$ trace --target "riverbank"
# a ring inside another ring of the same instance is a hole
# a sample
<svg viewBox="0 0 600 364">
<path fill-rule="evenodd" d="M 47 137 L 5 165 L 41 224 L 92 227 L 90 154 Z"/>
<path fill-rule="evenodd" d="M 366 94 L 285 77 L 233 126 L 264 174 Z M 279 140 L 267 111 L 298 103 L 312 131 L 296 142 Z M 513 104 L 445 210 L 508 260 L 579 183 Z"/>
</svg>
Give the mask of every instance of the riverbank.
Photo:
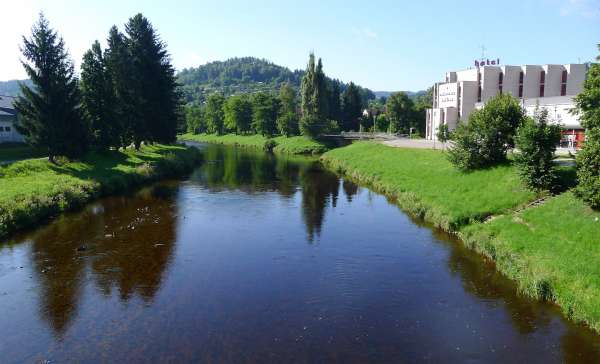
<svg viewBox="0 0 600 364">
<path fill-rule="evenodd" d="M 118 192 L 146 182 L 183 173 L 191 169 L 201 159 L 198 149 L 177 145 L 152 145 L 142 147 L 140 151 L 129 149 L 122 151 L 113 151 L 101 153 L 93 152 L 85 156 L 82 160 L 57 164 L 52 164 L 45 158 L 22 160 L 0 168 L 0 237 L 31 226 L 46 218 L 61 212 L 79 207 L 100 196 Z"/>
<path fill-rule="evenodd" d="M 208 143 L 243 147 L 264 150 L 266 145 L 267 141 L 274 141 L 276 145 L 272 148 L 274 153 L 306 155 L 315 155 L 324 153 L 330 149 L 325 143 L 301 136 L 288 137 L 280 136 L 272 138 L 268 138 L 261 135 L 243 135 L 228 134 L 224 135 L 208 134 L 194 134 L 189 133 L 178 136 L 179 141 L 191 141 Z"/>
<path fill-rule="evenodd" d="M 368 184 L 385 194 L 394 198 L 403 209 L 461 237 L 465 244 L 493 260 L 498 270 L 518 283 L 521 292 L 535 298 L 555 302 L 569 318 L 577 322 L 584 322 L 600 333 L 600 247 L 597 243 L 600 232 L 600 212 L 592 210 L 568 192 L 547 199 L 541 204 L 529 204 L 539 197 L 523 188 L 512 166 L 508 165 L 466 174 L 456 171 L 441 151 L 394 148 L 372 143 L 356 143 L 350 146 L 326 152 L 321 159 L 325 165 L 362 183 Z"/>
</svg>

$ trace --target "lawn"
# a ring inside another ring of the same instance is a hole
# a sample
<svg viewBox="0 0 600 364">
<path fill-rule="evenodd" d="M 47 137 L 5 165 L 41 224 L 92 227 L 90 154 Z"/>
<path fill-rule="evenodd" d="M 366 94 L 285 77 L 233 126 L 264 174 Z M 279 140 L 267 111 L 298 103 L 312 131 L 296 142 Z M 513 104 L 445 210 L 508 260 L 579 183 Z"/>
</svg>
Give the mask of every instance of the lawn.
<svg viewBox="0 0 600 364">
<path fill-rule="evenodd" d="M 242 135 L 228 134 L 224 135 L 208 134 L 193 134 L 190 133 L 179 136 L 179 140 L 193 141 L 245 147 L 260 149 L 264 149 L 265 143 L 270 139 L 261 135 Z M 319 154 L 323 153 L 329 149 L 324 143 L 301 136 L 287 137 L 280 136 L 271 138 L 277 144 L 273 150 L 275 153 L 296 154 Z"/>
<path fill-rule="evenodd" d="M 188 169 L 200 159 L 197 149 L 180 146 L 152 145 L 143 147 L 140 151 L 131 150 L 100 153 L 89 153 L 81 161 L 67 162 L 55 165 L 42 158 L 19 161 L 0 168 L 0 236 L 4 236 L 11 232 L 32 225 L 41 219 L 71 208 L 77 207 L 100 195 L 116 192 L 153 179 L 176 174 Z"/>
<path fill-rule="evenodd" d="M 0 144 L 0 163 L 26 159 L 39 157 L 44 156 L 42 152 L 34 149 L 25 144 L 15 143 L 7 143 L 3 144 Z"/>
<path fill-rule="evenodd" d="M 569 317 L 577 321 L 585 321 L 595 330 L 600 331 L 600 212 L 587 207 L 570 192 L 549 199 L 542 205 L 526 209 L 519 213 L 507 214 L 484 224 L 476 224 L 464 228 L 461 234 L 467 244 L 492 258 L 496 262 L 498 269 L 510 277 L 518 281 L 522 291 L 531 296 L 555 301 Z"/>
<path fill-rule="evenodd" d="M 483 220 L 487 217 L 520 207 L 535 199 L 536 195 L 523 187 L 512 166 L 506 165 L 469 173 L 461 173 L 448 162 L 444 153 L 436 150 L 394 148 L 371 142 L 358 142 L 346 147 L 332 150 L 324 154 L 321 158 L 325 165 L 348 175 L 357 180 L 371 185 L 380 191 L 397 199 L 399 205 L 410 212 L 427 220 L 449 231 L 455 231 L 470 223 Z"/>
</svg>

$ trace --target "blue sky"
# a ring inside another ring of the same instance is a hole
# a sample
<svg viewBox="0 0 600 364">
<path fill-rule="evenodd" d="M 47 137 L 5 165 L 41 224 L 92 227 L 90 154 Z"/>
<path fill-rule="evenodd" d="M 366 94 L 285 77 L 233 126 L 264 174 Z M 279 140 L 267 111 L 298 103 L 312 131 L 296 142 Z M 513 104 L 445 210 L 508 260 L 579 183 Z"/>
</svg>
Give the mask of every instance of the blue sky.
<svg viewBox="0 0 600 364">
<path fill-rule="evenodd" d="M 21 35 L 28 32 L 39 11 L 44 11 L 51 24 L 63 36 L 76 63 L 95 39 L 104 40 L 111 25 L 122 26 L 130 16 L 140 11 L 149 18 L 167 43 L 175 66 L 179 69 L 236 56 L 257 56 L 294 69 L 304 68 L 310 51 L 323 58 L 326 74 L 346 81 L 352 81 L 375 90 L 421 90 L 439 80 L 446 71 L 470 67 L 474 59 L 481 57 L 481 45 L 485 45 L 487 57 L 500 59 L 505 64 L 573 63 L 593 60 L 597 54 L 596 44 L 600 42 L 600 0 L 579 0 L 425 1 L 286 1 L 149 1 L 105 0 L 101 2 L 81 1 L 37 1 L 21 0 L 2 3 L 2 21 L 0 27 L 0 80 L 24 77 L 18 54 Z"/>
</svg>

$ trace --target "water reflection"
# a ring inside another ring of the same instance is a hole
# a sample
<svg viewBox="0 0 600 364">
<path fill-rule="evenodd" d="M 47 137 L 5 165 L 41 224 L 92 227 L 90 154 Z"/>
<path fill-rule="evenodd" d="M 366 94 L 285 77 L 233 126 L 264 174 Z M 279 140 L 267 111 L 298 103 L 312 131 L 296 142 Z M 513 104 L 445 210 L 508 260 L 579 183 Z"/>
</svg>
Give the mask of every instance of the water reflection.
<svg viewBox="0 0 600 364">
<path fill-rule="evenodd" d="M 41 313 L 58 335 L 62 334 L 77 311 L 78 302 L 81 298 L 83 282 L 91 278 L 103 294 L 109 297 L 116 289 L 121 300 L 125 301 L 136 295 L 146 301 L 151 301 L 159 288 L 163 276 L 173 253 L 176 234 L 176 213 L 174 197 L 178 187 L 174 185 L 160 185 L 140 191 L 135 198 L 123 197 L 111 198 L 90 206 L 81 213 L 66 216 L 33 234 L 30 238 L 32 242 L 31 256 L 41 288 Z"/>
</svg>

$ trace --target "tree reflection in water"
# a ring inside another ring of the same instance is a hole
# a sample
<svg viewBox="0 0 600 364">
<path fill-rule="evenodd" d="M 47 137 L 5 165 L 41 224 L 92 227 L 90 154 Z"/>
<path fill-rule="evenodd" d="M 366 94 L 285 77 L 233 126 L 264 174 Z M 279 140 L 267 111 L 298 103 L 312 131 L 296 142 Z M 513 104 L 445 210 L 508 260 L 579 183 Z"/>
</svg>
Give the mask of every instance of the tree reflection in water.
<svg viewBox="0 0 600 364">
<path fill-rule="evenodd" d="M 151 301 L 158 290 L 174 250 L 176 223 L 176 213 L 174 196 L 177 192 L 177 185 L 158 185 L 136 193 L 136 198 L 114 197 L 88 207 L 85 211 L 62 218 L 43 228 L 32 236 L 32 258 L 41 288 L 41 314 L 49 323 L 58 336 L 62 335 L 75 315 L 82 292 L 82 287 L 87 280 L 93 280 L 105 295 L 111 295 L 114 289 L 118 290 L 120 298 L 126 301 L 136 294 L 146 301 Z"/>
</svg>

